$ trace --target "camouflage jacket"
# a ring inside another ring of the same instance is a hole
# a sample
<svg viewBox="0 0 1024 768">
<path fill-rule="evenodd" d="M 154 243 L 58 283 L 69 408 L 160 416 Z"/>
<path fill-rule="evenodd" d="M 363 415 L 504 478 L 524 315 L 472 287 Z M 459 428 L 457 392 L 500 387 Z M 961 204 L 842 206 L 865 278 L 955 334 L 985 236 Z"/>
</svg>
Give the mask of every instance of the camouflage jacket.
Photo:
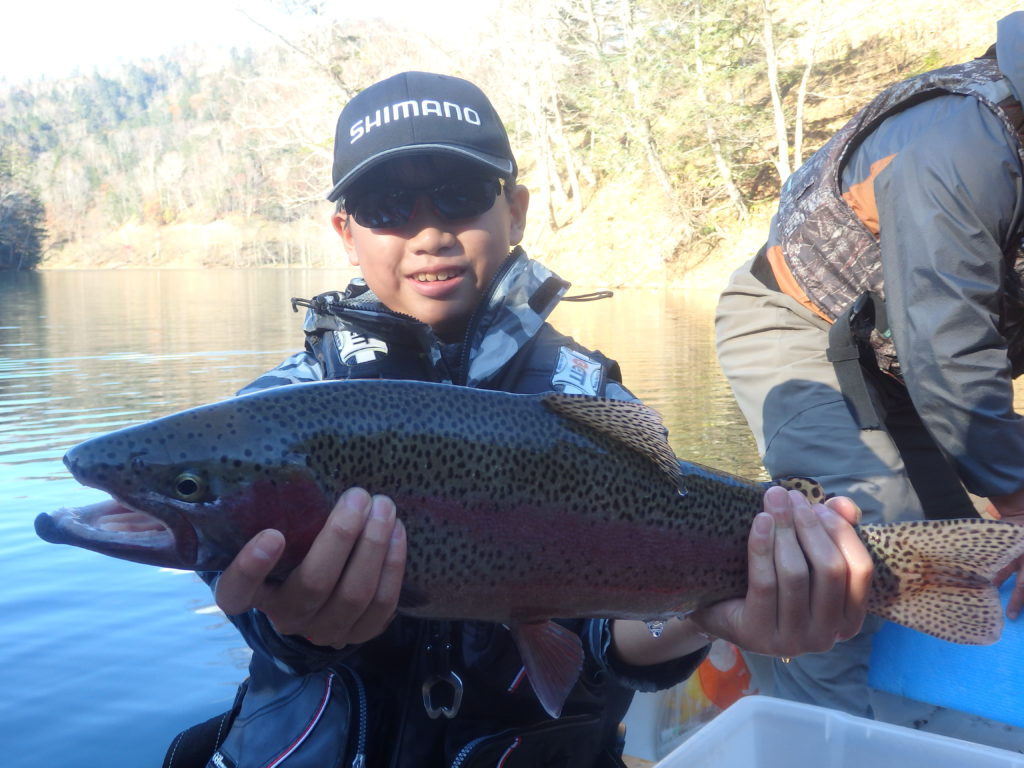
<svg viewBox="0 0 1024 768">
<path fill-rule="evenodd" d="M 1013 142 L 1012 150 L 1024 161 L 1024 146 L 1018 133 L 1020 106 L 994 58 L 983 58 L 923 74 L 890 87 L 859 112 L 784 184 L 768 247 L 778 249 L 769 255 L 777 280 L 793 296 L 832 323 L 868 290 L 884 297 L 885 289 L 877 211 L 860 205 L 856 196 L 842 190 L 847 159 L 860 143 L 888 117 L 926 99 L 949 93 L 976 98 L 1004 125 Z M 1004 252 L 1008 273 L 1006 305 L 1015 312 L 1010 319 L 1019 336 L 1021 299 L 1019 273 L 1024 267 L 1024 250 L 1019 236 L 1010 242 Z M 871 342 L 882 370 L 900 378 L 900 368 L 891 336 L 872 331 Z M 1021 339 L 1015 338 L 1015 350 L 1020 351 Z M 878 158 L 875 162 L 888 164 L 887 158 Z"/>
<path fill-rule="evenodd" d="M 1016 492 L 1024 483 L 1024 425 L 1014 410 L 1011 378 L 1024 370 L 1024 314 L 1020 286 L 1024 200 L 1021 95 L 1024 91 L 1024 12 L 1016 12 L 999 21 L 996 46 L 981 59 L 919 75 L 885 90 L 860 112 L 785 183 L 765 251 L 778 287 L 831 323 L 868 290 L 884 297 L 887 327 L 872 329 L 867 340 L 881 369 L 904 382 L 912 404 L 937 442 L 955 462 L 962 480 L 972 492 L 984 496 Z"/>
</svg>

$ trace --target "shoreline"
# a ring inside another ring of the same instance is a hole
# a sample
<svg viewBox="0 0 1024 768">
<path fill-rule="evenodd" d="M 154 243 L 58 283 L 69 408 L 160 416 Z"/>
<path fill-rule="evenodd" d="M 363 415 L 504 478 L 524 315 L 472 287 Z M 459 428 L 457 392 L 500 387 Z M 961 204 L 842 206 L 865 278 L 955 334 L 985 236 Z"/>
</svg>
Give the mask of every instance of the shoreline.
<svg viewBox="0 0 1024 768">
<path fill-rule="evenodd" d="M 528 254 L 573 284 L 572 290 L 642 290 L 709 291 L 722 287 L 730 274 L 757 252 L 768 233 L 769 205 L 753 210 L 746 221 L 725 222 L 710 236 L 718 240 L 713 245 L 699 244 L 689 251 L 674 255 L 675 237 L 659 216 L 631 218 L 614 214 L 597 200 L 577 220 L 554 232 L 545 230 L 523 241 Z M 160 227 L 133 225 L 110 231 L 87 243 L 71 243 L 47 257 L 35 268 L 39 271 L 74 270 L 125 270 L 322 269 L 358 276 L 358 269 L 349 265 L 337 237 L 328 225 L 310 218 L 284 225 L 238 218 L 199 224 L 173 224 Z M 590 232 L 601 232 L 606 237 L 593 238 Z"/>
</svg>

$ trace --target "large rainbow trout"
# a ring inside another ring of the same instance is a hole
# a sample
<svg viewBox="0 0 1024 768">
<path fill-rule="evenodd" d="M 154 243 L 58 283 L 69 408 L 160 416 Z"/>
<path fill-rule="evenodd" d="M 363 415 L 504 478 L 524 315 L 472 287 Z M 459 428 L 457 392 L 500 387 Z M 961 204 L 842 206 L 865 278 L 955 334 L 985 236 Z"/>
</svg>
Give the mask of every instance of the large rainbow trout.
<svg viewBox="0 0 1024 768">
<path fill-rule="evenodd" d="M 354 485 L 392 497 L 407 530 L 409 551 L 400 611 L 415 617 L 500 622 L 512 630 L 533 686 L 546 710 L 556 716 L 578 675 L 582 658 L 579 639 L 550 618 L 601 617 L 661 620 L 746 592 L 746 541 L 753 516 L 761 509 L 765 486 L 675 458 L 659 414 L 642 404 L 560 394 L 516 395 L 437 384 L 376 380 L 322 382 L 277 388 L 199 407 L 86 441 L 68 451 L 64 463 L 81 483 L 108 491 L 114 500 L 38 516 L 35 527 L 41 538 L 143 563 L 184 569 L 222 570 L 251 536 L 268 527 L 283 531 L 288 545 L 277 574 L 282 577 L 302 559 L 341 492 Z M 1024 527 L 985 519 L 862 525 L 858 532 L 877 564 L 869 610 L 893 621 L 948 640 L 973 644 L 995 643 L 1001 633 L 1001 605 L 992 580 L 999 569 L 1024 552 Z M 118 523 L 124 514 L 155 518 L 135 532 Z"/>
</svg>

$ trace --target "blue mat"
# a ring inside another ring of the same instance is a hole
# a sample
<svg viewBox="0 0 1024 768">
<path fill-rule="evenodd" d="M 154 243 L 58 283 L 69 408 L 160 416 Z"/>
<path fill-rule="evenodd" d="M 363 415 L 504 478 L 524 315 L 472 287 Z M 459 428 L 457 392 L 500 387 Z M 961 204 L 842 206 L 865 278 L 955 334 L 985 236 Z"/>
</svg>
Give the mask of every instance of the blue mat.
<svg viewBox="0 0 1024 768">
<path fill-rule="evenodd" d="M 1001 640 L 992 646 L 965 646 L 938 639 L 904 627 L 887 622 L 875 637 L 868 682 L 875 688 L 909 698 L 981 716 L 1024 728 L 1024 616 L 1014 621 L 1005 620 Z M 1004 609 L 1016 578 L 1011 578 L 1000 590 Z"/>
</svg>

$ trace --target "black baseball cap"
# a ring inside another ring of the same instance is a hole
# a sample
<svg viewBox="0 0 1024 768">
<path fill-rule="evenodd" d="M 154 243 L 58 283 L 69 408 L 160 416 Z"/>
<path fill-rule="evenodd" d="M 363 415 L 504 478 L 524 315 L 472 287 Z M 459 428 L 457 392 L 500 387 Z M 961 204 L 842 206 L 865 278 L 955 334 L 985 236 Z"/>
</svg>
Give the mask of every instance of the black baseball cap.
<svg viewBox="0 0 1024 768">
<path fill-rule="evenodd" d="M 341 112 L 336 129 L 332 175 L 333 186 L 326 198 L 333 202 L 342 197 L 356 179 L 381 162 L 399 155 L 432 152 L 447 153 L 472 160 L 501 177 L 510 180 L 515 178 L 518 170 L 505 129 L 496 111 L 484 93 L 471 82 L 451 76 L 412 71 L 395 75 L 370 86 L 353 97 Z"/>
</svg>

